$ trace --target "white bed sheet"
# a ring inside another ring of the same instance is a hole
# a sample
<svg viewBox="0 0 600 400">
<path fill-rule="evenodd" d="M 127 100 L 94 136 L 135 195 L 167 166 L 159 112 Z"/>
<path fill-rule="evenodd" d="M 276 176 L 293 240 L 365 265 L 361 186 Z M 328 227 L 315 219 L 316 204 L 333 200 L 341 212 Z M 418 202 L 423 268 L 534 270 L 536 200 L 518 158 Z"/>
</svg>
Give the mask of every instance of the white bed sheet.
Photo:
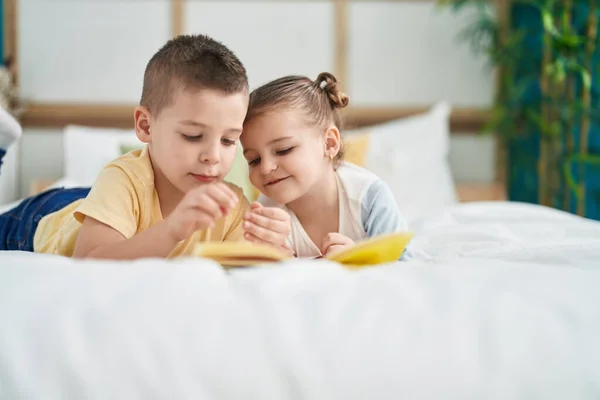
<svg viewBox="0 0 600 400">
<path fill-rule="evenodd" d="M 449 207 L 438 213 L 416 221 L 411 228 L 416 231 L 415 245 L 424 250 L 434 260 L 449 260 L 471 258 L 495 259 L 504 261 L 545 263 L 565 266 L 590 267 L 600 267 L 600 222 L 584 218 L 558 210 L 531 204 L 511 202 L 482 202 L 480 203 L 463 203 Z"/>
<path fill-rule="evenodd" d="M 440 399 L 594 399 L 600 396 L 600 224 L 541 207 L 510 203 L 462 204 L 418 222 L 416 244 L 429 258 L 352 272 L 327 261 L 294 261 L 275 266 L 226 272 L 209 260 L 142 260 L 134 262 L 79 261 L 40 254 L 0 253 L 0 398 L 89 399 L 119 398 L 284 399 Z"/>
</svg>

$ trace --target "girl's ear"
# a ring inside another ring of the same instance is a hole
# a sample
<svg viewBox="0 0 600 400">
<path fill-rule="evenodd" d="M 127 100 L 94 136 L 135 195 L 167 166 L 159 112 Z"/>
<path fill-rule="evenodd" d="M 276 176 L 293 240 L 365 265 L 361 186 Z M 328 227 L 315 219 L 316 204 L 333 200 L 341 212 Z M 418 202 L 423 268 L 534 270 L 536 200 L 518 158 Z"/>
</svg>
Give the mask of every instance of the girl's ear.
<svg viewBox="0 0 600 400">
<path fill-rule="evenodd" d="M 151 123 L 151 116 L 149 110 L 144 106 L 137 106 L 134 111 L 135 133 L 139 140 L 144 143 L 150 143 L 151 141 L 150 127 Z"/>
<path fill-rule="evenodd" d="M 331 126 L 326 130 L 325 135 L 325 157 L 332 159 L 335 158 L 340 150 L 341 144 L 341 135 L 339 130 L 336 126 Z"/>
</svg>

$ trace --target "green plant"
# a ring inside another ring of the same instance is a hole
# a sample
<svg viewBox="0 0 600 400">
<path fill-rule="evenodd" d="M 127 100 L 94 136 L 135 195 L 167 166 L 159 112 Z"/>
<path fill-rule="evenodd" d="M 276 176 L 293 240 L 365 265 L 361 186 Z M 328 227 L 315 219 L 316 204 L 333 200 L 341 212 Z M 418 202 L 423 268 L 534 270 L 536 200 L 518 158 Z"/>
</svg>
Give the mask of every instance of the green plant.
<svg viewBox="0 0 600 400">
<path fill-rule="evenodd" d="M 11 64 L 10 60 L 5 60 L 4 64 L 0 66 L 0 107 L 1 107 L 14 116 L 18 118 L 24 111 L 24 107 L 21 100 L 17 86 L 15 84 L 13 75 L 10 68 Z"/>
<path fill-rule="evenodd" d="M 467 9 L 474 11 L 474 21 L 461 32 L 460 39 L 469 43 L 474 51 L 485 56 L 492 67 L 496 69 L 499 78 L 492 116 L 483 130 L 498 135 L 503 145 L 513 149 L 513 161 L 533 156 L 537 165 L 537 200 L 540 204 L 575 211 L 584 216 L 586 209 L 586 169 L 591 165 L 600 165 L 600 155 L 590 154 L 590 134 L 593 124 L 600 122 L 597 91 L 592 87 L 598 72 L 596 57 L 600 39 L 598 35 L 599 8 L 596 0 L 508 0 L 492 1 L 470 0 L 442 0 L 441 5 L 457 12 Z M 538 147 L 524 154 L 532 142 Z M 504 11 L 505 18 L 496 18 Z M 497 7 L 506 7 L 503 11 Z"/>
</svg>

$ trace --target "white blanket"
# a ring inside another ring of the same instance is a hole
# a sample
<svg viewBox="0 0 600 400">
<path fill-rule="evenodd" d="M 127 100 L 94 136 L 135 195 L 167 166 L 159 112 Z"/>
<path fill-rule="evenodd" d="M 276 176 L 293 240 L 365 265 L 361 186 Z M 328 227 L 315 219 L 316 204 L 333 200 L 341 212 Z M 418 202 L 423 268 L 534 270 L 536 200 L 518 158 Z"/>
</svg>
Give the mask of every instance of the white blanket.
<svg viewBox="0 0 600 400">
<path fill-rule="evenodd" d="M 504 203 L 461 205 L 418 223 L 416 245 L 427 255 L 427 259 L 351 271 L 323 260 L 299 261 L 227 273 L 209 260 L 142 260 L 134 262 L 79 261 L 35 254 L 0 253 L 0 399 L 26 398 L 61 399 L 153 398 L 166 399 L 400 399 L 597 399 L 600 392 L 600 224 L 539 207 Z"/>
<path fill-rule="evenodd" d="M 431 215 L 416 222 L 412 227 L 417 233 L 415 244 L 426 251 L 431 258 L 438 260 L 476 258 L 493 259 L 518 262 L 522 261 L 584 267 L 600 267 L 600 222 L 582 218 L 568 213 L 532 204 L 501 202 L 483 202 L 481 203 L 465 203 L 450 207 L 436 215 Z"/>
</svg>

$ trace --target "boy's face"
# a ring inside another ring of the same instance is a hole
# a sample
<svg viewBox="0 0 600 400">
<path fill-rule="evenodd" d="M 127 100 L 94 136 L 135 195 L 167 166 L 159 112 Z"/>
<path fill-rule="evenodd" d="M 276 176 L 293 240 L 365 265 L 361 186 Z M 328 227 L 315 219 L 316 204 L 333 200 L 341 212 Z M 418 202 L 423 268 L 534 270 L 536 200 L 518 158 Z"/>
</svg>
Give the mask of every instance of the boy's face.
<svg viewBox="0 0 600 400">
<path fill-rule="evenodd" d="M 248 106 L 248 95 L 245 91 L 234 94 L 225 94 L 219 91 L 210 89 L 191 91 L 179 91 L 175 93 L 172 104 L 161 110 L 157 116 L 150 118 L 148 140 L 151 158 L 157 179 L 162 176 L 175 188 L 184 193 L 200 185 L 222 180 L 230 171 L 236 155 L 237 148 Z"/>
</svg>

